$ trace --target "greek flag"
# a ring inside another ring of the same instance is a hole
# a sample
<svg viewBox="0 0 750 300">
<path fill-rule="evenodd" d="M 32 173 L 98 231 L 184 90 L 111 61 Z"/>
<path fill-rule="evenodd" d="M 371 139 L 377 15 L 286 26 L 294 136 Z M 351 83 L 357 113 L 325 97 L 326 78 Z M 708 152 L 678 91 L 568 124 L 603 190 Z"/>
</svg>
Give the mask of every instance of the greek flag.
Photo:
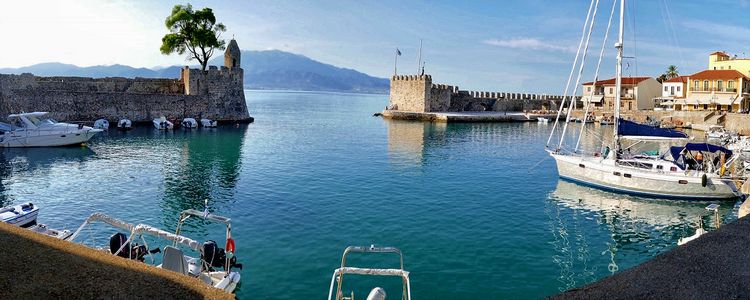
<svg viewBox="0 0 750 300">
<path fill-rule="evenodd" d="M 396 53 L 398 56 L 402 56 L 400 55 L 402 54 L 398 48 L 396 49 Z"/>
</svg>

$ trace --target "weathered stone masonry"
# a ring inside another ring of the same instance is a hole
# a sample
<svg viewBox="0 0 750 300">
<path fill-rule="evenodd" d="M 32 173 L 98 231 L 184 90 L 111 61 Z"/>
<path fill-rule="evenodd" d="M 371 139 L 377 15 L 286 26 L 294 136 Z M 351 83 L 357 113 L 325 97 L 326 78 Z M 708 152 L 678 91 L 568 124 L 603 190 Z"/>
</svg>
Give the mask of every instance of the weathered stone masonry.
<svg viewBox="0 0 750 300">
<path fill-rule="evenodd" d="M 133 78 L 41 77 L 30 74 L 14 75 L 0 74 L 0 119 L 12 113 L 35 111 L 49 111 L 54 119 L 71 121 L 89 121 L 104 118 L 114 121 L 126 117 L 137 122 L 146 122 L 158 117 L 178 118 L 189 117 L 200 118 L 204 117 L 224 121 L 246 121 L 250 120 L 243 92 L 243 70 L 239 67 L 240 53 L 236 41 L 231 40 L 225 54 L 225 65 L 220 68 L 212 66 L 206 71 L 184 67 L 178 79 Z"/>
<path fill-rule="evenodd" d="M 390 109 L 412 112 L 450 112 L 473 111 L 518 111 L 541 110 L 556 110 L 563 97 L 555 95 L 548 95 L 496 92 L 462 91 L 456 86 L 441 84 L 433 84 L 431 75 L 400 75 L 391 77 L 390 86 Z"/>
</svg>

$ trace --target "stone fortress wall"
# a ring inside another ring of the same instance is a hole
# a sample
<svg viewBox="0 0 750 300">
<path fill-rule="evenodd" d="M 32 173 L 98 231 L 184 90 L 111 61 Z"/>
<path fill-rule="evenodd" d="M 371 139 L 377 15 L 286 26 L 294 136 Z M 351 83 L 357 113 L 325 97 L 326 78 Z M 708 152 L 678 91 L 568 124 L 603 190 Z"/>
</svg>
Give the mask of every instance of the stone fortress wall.
<svg viewBox="0 0 750 300">
<path fill-rule="evenodd" d="M 390 78 L 390 103 L 389 107 L 395 110 L 413 112 L 452 112 L 475 111 L 520 111 L 543 110 L 557 110 L 563 97 L 558 95 L 475 91 L 465 91 L 456 86 L 441 84 L 433 84 L 431 75 L 397 75 Z M 581 107 L 580 97 L 577 97 L 578 107 Z"/>
<path fill-rule="evenodd" d="M 19 75 L 0 74 L 0 120 L 12 113 L 38 111 L 47 111 L 51 113 L 51 117 L 63 121 L 92 121 L 103 117 L 114 123 L 121 118 L 128 118 L 137 122 L 146 122 L 162 116 L 169 118 L 181 118 L 185 117 L 208 118 L 223 121 L 246 121 L 250 120 L 243 92 L 243 71 L 239 66 L 240 53 L 236 41 L 231 40 L 225 54 L 225 65 L 220 68 L 213 66 L 205 71 L 183 67 L 180 78 L 172 79 L 111 77 L 107 78 L 67 77 L 40 77 L 27 73 Z"/>
</svg>

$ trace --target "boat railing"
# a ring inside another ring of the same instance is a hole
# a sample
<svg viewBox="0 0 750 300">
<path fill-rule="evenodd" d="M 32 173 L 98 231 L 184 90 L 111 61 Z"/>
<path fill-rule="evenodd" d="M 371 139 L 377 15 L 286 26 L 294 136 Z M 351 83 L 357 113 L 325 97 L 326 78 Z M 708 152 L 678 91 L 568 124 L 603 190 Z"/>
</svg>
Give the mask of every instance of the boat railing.
<svg viewBox="0 0 750 300">
<path fill-rule="evenodd" d="M 393 247 L 380 247 L 371 245 L 369 246 L 348 246 L 344 251 L 342 255 L 341 266 L 335 270 L 332 276 L 329 291 L 328 299 L 331 300 L 333 296 L 334 283 L 338 283 L 336 291 L 336 299 L 342 299 L 342 290 L 343 278 L 345 274 L 369 275 L 382 276 L 396 276 L 402 278 L 402 300 L 411 300 L 410 289 L 409 272 L 404 270 L 403 255 L 399 248 Z M 391 253 L 399 256 L 400 269 L 386 268 L 374 268 L 346 267 L 347 256 L 352 253 Z"/>
</svg>

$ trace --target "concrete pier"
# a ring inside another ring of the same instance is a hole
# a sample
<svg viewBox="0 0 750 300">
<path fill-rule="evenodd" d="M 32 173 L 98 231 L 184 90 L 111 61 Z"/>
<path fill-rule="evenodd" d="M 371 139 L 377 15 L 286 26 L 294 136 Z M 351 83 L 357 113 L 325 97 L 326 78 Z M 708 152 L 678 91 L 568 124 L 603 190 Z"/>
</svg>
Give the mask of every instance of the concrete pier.
<svg viewBox="0 0 750 300">
<path fill-rule="evenodd" d="M 733 299 L 748 298 L 750 294 L 750 232 L 750 218 L 743 217 L 684 245 L 674 249 L 638 266 L 591 284 L 550 297 L 550 299 Z"/>
<path fill-rule="evenodd" d="M 414 112 L 391 110 L 385 110 L 380 114 L 385 118 L 389 119 L 404 120 L 426 121 L 437 122 L 463 122 L 467 123 L 478 122 L 536 122 L 538 117 L 546 117 L 553 118 L 557 115 L 547 114 L 529 114 L 521 112 L 502 112 L 490 111 L 478 112 L 474 111 L 452 112 Z"/>
<path fill-rule="evenodd" d="M 21 228 L 0 222 L 0 265 L 3 269 L 0 273 L 0 299 L 184 299 L 235 299 L 233 295 L 209 286 L 197 279 L 147 265 L 143 263 L 114 256 L 106 252 L 97 251 L 81 245 L 46 236 Z"/>
</svg>

